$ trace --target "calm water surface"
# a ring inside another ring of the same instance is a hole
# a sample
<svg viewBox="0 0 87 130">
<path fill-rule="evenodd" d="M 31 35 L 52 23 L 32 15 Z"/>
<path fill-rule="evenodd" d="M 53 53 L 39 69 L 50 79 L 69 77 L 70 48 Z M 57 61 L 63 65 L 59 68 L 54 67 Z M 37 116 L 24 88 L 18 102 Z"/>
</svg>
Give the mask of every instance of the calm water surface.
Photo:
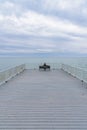
<svg viewBox="0 0 87 130">
<path fill-rule="evenodd" d="M 64 57 L 50 57 L 46 58 L 40 57 L 42 58 L 36 57 L 37 58 L 33 57 L 0 57 L 0 70 L 3 70 L 13 67 L 13 66 L 25 63 L 27 67 L 28 68 L 32 69 L 33 68 L 39 68 L 37 67 L 45 62 L 48 64 L 50 64 L 53 68 L 57 68 L 60 63 L 63 63 L 68 64 L 73 66 L 82 68 L 87 70 L 87 57 L 70 57 L 72 58 L 68 57 L 70 58 Z"/>
</svg>

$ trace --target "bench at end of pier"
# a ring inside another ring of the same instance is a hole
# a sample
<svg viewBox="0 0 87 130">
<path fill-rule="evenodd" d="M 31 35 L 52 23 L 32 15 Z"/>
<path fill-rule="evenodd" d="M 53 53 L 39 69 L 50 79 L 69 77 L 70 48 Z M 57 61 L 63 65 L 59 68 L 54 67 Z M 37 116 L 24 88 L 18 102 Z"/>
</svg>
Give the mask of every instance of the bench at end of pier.
<svg viewBox="0 0 87 130">
<path fill-rule="evenodd" d="M 45 63 L 41 66 L 39 66 L 39 70 L 41 70 L 42 69 L 46 71 L 47 69 L 50 70 L 50 65 L 46 65 L 46 63 Z"/>
</svg>

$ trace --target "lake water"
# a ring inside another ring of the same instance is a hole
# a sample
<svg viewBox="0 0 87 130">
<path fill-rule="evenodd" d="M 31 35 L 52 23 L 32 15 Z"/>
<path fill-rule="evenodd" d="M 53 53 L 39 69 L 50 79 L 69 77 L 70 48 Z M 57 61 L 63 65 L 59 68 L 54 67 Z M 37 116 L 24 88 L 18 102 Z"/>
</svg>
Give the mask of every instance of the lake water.
<svg viewBox="0 0 87 130">
<path fill-rule="evenodd" d="M 77 67 L 82 68 L 86 70 L 87 70 L 87 57 L 46 57 L 48 58 L 42 57 L 0 57 L 0 70 L 4 70 L 12 67 L 16 65 L 23 64 L 25 63 L 27 66 L 27 68 L 33 69 L 34 68 L 39 68 L 37 67 L 45 62 L 48 64 L 50 64 L 53 68 L 57 68 L 60 63 L 63 63 L 71 65 Z"/>
</svg>

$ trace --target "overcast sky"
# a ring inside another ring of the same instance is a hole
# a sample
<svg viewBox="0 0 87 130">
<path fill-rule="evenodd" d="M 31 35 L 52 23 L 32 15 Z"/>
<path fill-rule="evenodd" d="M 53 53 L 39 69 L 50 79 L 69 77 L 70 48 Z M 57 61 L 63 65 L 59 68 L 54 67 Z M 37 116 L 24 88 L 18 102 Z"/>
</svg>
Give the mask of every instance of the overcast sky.
<svg viewBox="0 0 87 130">
<path fill-rule="evenodd" d="M 69 56 L 70 55 L 83 55 L 87 56 L 87 0 L 0 0 L 0 56 L 7 55 L 23 55 L 44 54 L 55 55 L 53 54 L 60 55 L 65 55 Z"/>
</svg>

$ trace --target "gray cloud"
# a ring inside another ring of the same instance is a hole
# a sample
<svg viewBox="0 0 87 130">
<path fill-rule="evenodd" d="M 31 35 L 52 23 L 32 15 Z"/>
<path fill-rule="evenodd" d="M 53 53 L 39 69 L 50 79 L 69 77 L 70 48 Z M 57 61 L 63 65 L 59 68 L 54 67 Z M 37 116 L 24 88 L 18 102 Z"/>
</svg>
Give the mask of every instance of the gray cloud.
<svg viewBox="0 0 87 130">
<path fill-rule="evenodd" d="M 75 53 L 82 54 L 87 53 L 87 27 L 86 25 L 87 21 L 86 17 L 87 11 L 86 6 L 87 8 L 87 4 L 86 0 L 58 0 L 53 0 L 55 1 L 49 0 L 0 0 L 0 45 L 1 51 L 0 49 L 0 54 L 5 53 L 17 53 L 21 54 L 27 53 L 25 54 L 36 53 Z M 84 19 L 82 21 L 81 17 L 82 18 Z"/>
</svg>

